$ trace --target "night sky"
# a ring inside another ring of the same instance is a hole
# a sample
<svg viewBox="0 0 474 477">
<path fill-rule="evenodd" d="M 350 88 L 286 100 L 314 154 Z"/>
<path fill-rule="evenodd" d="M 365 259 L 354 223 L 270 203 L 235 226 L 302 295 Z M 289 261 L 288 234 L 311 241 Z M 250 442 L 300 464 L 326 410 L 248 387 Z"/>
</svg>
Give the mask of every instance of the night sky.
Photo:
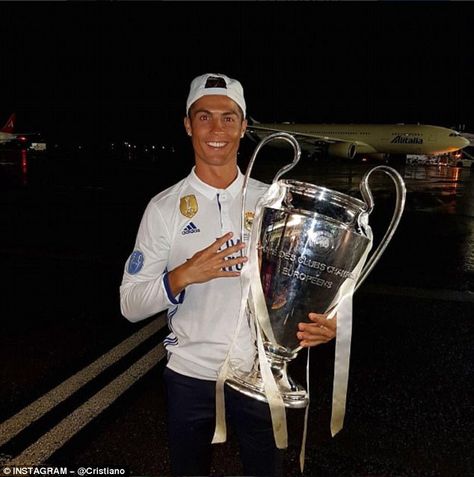
<svg viewBox="0 0 474 477">
<path fill-rule="evenodd" d="M 344 122 L 419 122 L 449 126 L 466 124 L 466 129 L 474 129 L 474 4 L 470 2 L 102 2 L 1 2 L 0 81 L 1 86 L 0 123 L 4 123 L 11 112 L 16 112 L 19 132 L 40 131 L 55 141 L 172 140 L 183 136 L 182 120 L 190 79 L 203 72 L 221 72 L 240 79 L 245 89 L 249 115 L 261 121 Z"/>
</svg>

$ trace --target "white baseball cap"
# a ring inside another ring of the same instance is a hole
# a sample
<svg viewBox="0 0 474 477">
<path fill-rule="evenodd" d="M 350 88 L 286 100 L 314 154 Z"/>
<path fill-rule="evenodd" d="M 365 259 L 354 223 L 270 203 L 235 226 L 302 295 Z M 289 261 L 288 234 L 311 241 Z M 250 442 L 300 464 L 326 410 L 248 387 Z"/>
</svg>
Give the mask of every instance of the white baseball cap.
<svg viewBox="0 0 474 477">
<path fill-rule="evenodd" d="M 242 110 L 245 119 L 246 113 L 246 105 L 243 92 L 243 87 L 239 81 L 222 74 L 207 73 L 194 78 L 192 82 L 191 81 L 190 89 L 186 104 L 186 114 L 188 114 L 190 108 L 193 103 L 202 97 L 208 95 L 222 95 L 227 96 L 236 102 Z"/>
</svg>

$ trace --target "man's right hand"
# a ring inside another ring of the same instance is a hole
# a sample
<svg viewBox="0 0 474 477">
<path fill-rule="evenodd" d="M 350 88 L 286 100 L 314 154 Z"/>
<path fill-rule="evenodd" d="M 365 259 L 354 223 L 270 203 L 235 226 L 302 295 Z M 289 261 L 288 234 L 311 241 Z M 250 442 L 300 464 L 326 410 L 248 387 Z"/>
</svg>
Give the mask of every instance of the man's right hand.
<svg viewBox="0 0 474 477">
<path fill-rule="evenodd" d="M 247 257 L 241 257 L 228 259 L 226 258 L 235 254 L 245 247 L 245 244 L 240 242 L 235 245 L 219 251 L 222 245 L 232 238 L 233 234 L 229 232 L 204 249 L 195 253 L 193 256 L 184 263 L 168 273 L 168 279 L 172 294 L 176 296 L 187 286 L 194 283 L 203 283 L 211 280 L 215 278 L 228 277 L 236 277 L 240 275 L 240 271 L 227 271 L 233 266 L 247 262 Z"/>
</svg>

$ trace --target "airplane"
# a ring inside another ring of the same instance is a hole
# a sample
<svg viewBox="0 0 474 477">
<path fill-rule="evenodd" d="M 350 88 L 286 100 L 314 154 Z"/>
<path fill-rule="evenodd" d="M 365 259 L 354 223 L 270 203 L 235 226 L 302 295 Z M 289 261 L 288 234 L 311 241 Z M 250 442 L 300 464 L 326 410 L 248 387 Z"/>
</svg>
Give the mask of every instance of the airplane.
<svg viewBox="0 0 474 477">
<path fill-rule="evenodd" d="M 39 134 L 35 133 L 14 133 L 15 123 L 16 119 L 16 115 L 14 112 L 8 119 L 2 129 L 0 129 L 0 143 L 5 143 L 13 141 L 26 142 L 29 136 L 35 136 Z"/>
<path fill-rule="evenodd" d="M 249 117 L 251 123 L 247 128 L 247 135 L 254 140 L 260 140 L 275 132 L 286 132 L 292 134 L 298 141 L 303 149 L 312 154 L 318 151 L 324 151 L 330 156 L 352 159 L 357 155 L 379 159 L 390 157 L 406 158 L 406 154 L 433 155 L 453 152 L 464 148 L 470 144 L 469 140 L 465 138 L 456 130 L 438 126 L 418 124 L 325 124 L 295 123 L 260 123 Z"/>
</svg>

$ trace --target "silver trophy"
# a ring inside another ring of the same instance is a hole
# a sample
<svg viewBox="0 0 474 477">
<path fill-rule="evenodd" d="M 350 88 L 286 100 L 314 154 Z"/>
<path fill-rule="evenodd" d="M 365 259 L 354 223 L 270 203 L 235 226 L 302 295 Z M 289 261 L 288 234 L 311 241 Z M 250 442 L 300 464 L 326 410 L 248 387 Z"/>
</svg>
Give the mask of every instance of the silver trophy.
<svg viewBox="0 0 474 477">
<path fill-rule="evenodd" d="M 385 249 L 398 225 L 404 207 L 405 189 L 403 178 L 393 169 L 386 166 L 377 166 L 367 172 L 362 178 L 360 189 L 363 201 L 348 195 L 309 183 L 292 180 L 280 180 L 281 176 L 295 166 L 302 154 L 299 145 L 294 137 L 286 133 L 275 133 L 262 140 L 255 150 L 246 172 L 243 189 L 243 205 L 250 173 L 257 155 L 263 145 L 273 140 L 284 140 L 294 147 L 294 161 L 280 170 L 273 180 L 272 186 L 277 192 L 278 199 L 257 207 L 250 239 L 250 247 L 256 246 L 258 261 L 256 276 L 252 276 L 250 280 L 259 280 L 258 289 L 261 296 L 257 298 L 254 288 L 248 299 L 248 309 L 262 330 L 263 345 L 272 373 L 285 406 L 291 408 L 302 408 L 308 404 L 307 391 L 287 374 L 287 364 L 296 357 L 300 349 L 297 333 L 299 322 L 309 322 L 308 312 L 327 314 L 336 309 L 341 297 L 341 291 L 348 287 L 353 292 L 367 276 Z M 366 259 L 372 243 L 372 233 L 367 219 L 375 204 L 368 184 L 370 175 L 376 171 L 381 171 L 389 175 L 395 183 L 397 195 L 395 210 L 387 232 L 370 258 Z M 267 401 L 257 356 L 251 372 L 244 371 L 234 366 L 226 382 L 232 388 L 261 401 Z"/>
</svg>

